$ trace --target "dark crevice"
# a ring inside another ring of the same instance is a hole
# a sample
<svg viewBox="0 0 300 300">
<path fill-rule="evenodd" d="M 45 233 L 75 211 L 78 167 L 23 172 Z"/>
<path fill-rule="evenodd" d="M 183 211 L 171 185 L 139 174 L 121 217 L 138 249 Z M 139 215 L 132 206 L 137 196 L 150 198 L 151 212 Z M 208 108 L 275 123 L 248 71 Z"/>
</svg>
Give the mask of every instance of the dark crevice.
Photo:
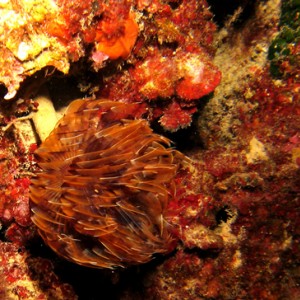
<svg viewBox="0 0 300 300">
<path fill-rule="evenodd" d="M 124 292 L 130 290 L 130 294 L 139 297 L 135 299 L 143 299 L 143 292 L 148 281 L 149 274 L 153 271 L 166 260 L 172 256 L 173 256 L 176 251 L 174 251 L 166 255 L 155 254 L 152 261 L 144 264 L 122 268 L 117 268 L 113 270 L 109 269 L 95 269 L 77 265 L 59 257 L 48 247 L 44 243 L 41 238 L 38 237 L 32 241 L 27 249 L 31 254 L 31 258 L 29 258 L 27 262 L 29 269 L 31 269 L 31 276 L 42 283 L 46 281 L 42 272 L 31 268 L 35 265 L 34 258 L 37 257 L 47 259 L 53 263 L 54 269 L 54 273 L 58 276 L 60 281 L 70 284 L 74 289 L 80 300 L 88 300 L 105 299 L 114 300 L 121 299 Z M 47 291 L 47 287 L 40 286 Z"/>
<path fill-rule="evenodd" d="M 175 0 L 171 1 L 168 1 L 168 5 L 170 6 L 172 10 L 176 10 L 182 3 L 182 0 Z"/>
<path fill-rule="evenodd" d="M 226 0 L 221 1 L 219 0 L 208 0 L 210 7 L 211 12 L 214 14 L 214 20 L 219 27 L 223 27 L 228 19 L 240 8 L 241 12 L 234 24 L 237 27 L 239 27 L 247 20 L 253 15 L 257 1 L 253 0 L 236 0 L 238 1 Z"/>
<path fill-rule="evenodd" d="M 188 254 L 193 254 L 197 255 L 200 259 L 205 259 L 209 258 L 216 259 L 218 256 L 221 249 L 213 249 L 205 250 L 196 247 L 189 249 L 185 249 L 184 252 Z"/>
<path fill-rule="evenodd" d="M 216 220 L 218 224 L 225 222 L 223 223 L 225 223 L 233 217 L 233 213 L 228 205 L 225 205 L 224 207 L 219 210 L 216 214 Z"/>
<path fill-rule="evenodd" d="M 160 255 L 155 255 L 154 259 L 148 263 L 140 265 L 128 267 L 124 269 L 120 268 L 116 268 L 115 270 L 105 269 L 93 269 L 81 266 L 65 261 L 59 264 L 55 268 L 55 272 L 63 281 L 72 285 L 80 300 L 102 299 L 120 299 L 124 291 L 130 290 L 130 294 L 138 296 L 142 298 L 142 294 L 145 287 L 145 282 L 147 282 L 147 278 L 151 272 L 171 255 L 175 254 L 173 253 L 166 256 Z"/>
</svg>

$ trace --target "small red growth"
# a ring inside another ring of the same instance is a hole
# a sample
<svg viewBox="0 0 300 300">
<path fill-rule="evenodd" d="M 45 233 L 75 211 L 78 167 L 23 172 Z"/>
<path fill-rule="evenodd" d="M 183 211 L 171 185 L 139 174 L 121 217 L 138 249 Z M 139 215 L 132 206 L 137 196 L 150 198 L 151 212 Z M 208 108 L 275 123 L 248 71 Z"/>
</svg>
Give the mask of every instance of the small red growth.
<svg viewBox="0 0 300 300">
<path fill-rule="evenodd" d="M 159 121 L 162 126 L 167 130 L 171 131 L 175 131 L 179 128 L 184 128 L 189 126 L 192 120 L 192 114 L 196 112 L 196 107 L 188 108 L 181 108 L 180 104 L 177 102 L 173 101 L 164 111 L 164 113 L 162 117 L 161 117 Z"/>
</svg>

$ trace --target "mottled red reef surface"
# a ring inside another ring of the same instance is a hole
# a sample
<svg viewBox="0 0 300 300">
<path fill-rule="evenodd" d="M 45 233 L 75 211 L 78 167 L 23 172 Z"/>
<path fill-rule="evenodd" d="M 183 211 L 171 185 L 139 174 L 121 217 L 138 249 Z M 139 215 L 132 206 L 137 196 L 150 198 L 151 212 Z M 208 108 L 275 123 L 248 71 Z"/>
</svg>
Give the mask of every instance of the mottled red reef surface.
<svg viewBox="0 0 300 300">
<path fill-rule="evenodd" d="M 14 17 L 1 23 L 0 35 L 5 61 L 1 60 L 1 83 L 0 188 L 0 299 L 280 299 L 300 299 L 300 251 L 299 247 L 300 209 L 300 86 L 299 1 L 222 1 L 222 6 L 216 1 L 87 1 L 86 2 L 58 1 L 46 1 L 54 12 L 60 9 L 61 14 L 55 19 L 50 13 L 47 18 L 40 19 L 43 10 L 25 9 L 21 12 L 31 17 L 24 18 L 16 5 L 2 3 L 0 9 Z M 77 97 L 106 97 L 112 100 L 141 105 L 137 114 L 146 118 L 154 130 L 174 140 L 174 146 L 190 158 L 189 165 L 179 171 L 176 177 L 176 199 L 169 203 L 166 218 L 175 241 L 172 251 L 166 255 L 157 255 L 151 262 L 122 269 L 108 270 L 86 268 L 72 264 L 55 255 L 42 241 L 30 219 L 29 190 L 30 180 L 38 168 L 33 154 L 40 142 L 31 118 L 39 109 L 35 97 L 46 90 L 56 107 L 63 106 Z M 13 19 L 22 23 L 23 42 L 12 35 L 8 37 L 5 28 L 13 28 Z M 44 48 L 37 50 L 36 37 Z M 49 51 L 46 60 L 40 51 Z M 7 57 L 10 57 L 11 68 L 7 67 Z M 37 28 L 42 26 L 45 37 Z M 24 19 L 33 21 L 31 27 Z"/>
</svg>

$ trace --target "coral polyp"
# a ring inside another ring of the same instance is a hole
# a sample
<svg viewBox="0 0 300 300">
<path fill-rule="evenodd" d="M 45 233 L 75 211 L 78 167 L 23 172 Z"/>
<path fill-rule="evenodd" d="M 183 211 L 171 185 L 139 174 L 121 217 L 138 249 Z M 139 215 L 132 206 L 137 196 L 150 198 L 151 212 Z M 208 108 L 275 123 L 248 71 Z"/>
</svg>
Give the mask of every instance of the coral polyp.
<svg viewBox="0 0 300 300">
<path fill-rule="evenodd" d="M 170 140 L 152 132 L 146 120 L 134 118 L 137 114 L 141 114 L 139 105 L 119 103 L 103 100 L 75 100 L 69 107 L 66 113 L 49 136 L 36 151 L 37 160 L 41 170 L 32 181 L 31 196 L 33 215 L 32 219 L 44 240 L 55 252 L 71 261 L 84 266 L 104 268 L 122 267 L 149 261 L 154 253 L 163 253 L 169 251 L 173 241 L 164 218 L 166 207 L 175 194 L 174 178 L 183 155 L 170 147 Z"/>
</svg>

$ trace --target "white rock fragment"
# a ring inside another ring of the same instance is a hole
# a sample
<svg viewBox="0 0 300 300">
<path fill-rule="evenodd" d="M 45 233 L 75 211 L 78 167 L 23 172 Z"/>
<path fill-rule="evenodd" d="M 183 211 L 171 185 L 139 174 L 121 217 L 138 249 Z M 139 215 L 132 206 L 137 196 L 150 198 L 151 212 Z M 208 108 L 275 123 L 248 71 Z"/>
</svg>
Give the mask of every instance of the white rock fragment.
<svg viewBox="0 0 300 300">
<path fill-rule="evenodd" d="M 18 90 L 12 90 L 8 92 L 4 97 L 5 100 L 10 100 L 11 99 L 16 95 L 17 91 Z"/>
<path fill-rule="evenodd" d="M 268 160 L 268 157 L 267 152 L 263 144 L 255 137 L 253 137 L 250 141 L 249 145 L 250 149 L 248 153 L 246 153 L 246 157 L 247 161 L 248 164 L 259 163 L 257 162 Z"/>
<path fill-rule="evenodd" d="M 28 57 L 31 46 L 31 45 L 28 44 L 24 42 L 21 42 L 19 45 L 17 55 L 18 58 L 22 61 L 26 60 Z"/>
<path fill-rule="evenodd" d="M 47 138 L 50 133 L 54 128 L 58 120 L 55 109 L 52 102 L 48 96 L 42 94 L 35 99 L 38 103 L 39 104 L 37 112 L 33 114 L 32 119 L 34 123 L 37 133 L 42 141 L 43 141 Z"/>
</svg>

